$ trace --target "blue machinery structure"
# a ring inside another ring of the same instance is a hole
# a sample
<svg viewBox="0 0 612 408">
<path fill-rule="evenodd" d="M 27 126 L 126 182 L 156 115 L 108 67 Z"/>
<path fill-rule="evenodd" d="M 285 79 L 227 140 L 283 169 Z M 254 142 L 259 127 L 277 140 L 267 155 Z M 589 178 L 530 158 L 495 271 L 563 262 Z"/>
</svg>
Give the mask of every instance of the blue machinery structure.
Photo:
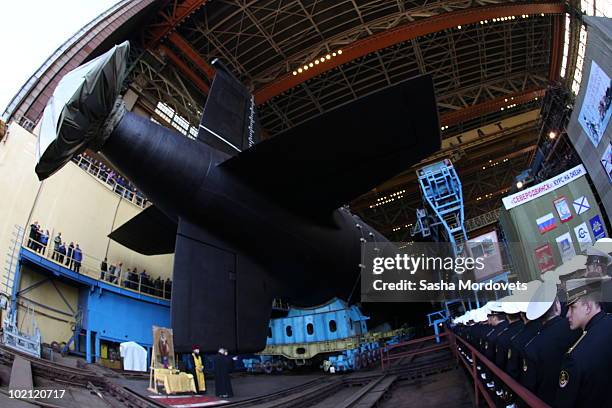
<svg viewBox="0 0 612 408">
<path fill-rule="evenodd" d="M 413 236 L 419 234 L 425 237 L 430 237 L 434 242 L 450 242 L 454 257 L 465 255 L 466 249 L 467 233 L 464 223 L 464 207 L 461 182 L 450 159 L 446 159 L 421 168 L 417 171 L 417 175 L 422 195 L 424 209 L 417 209 L 417 220 L 412 231 Z M 465 302 L 457 299 L 444 301 L 444 309 L 428 315 L 429 325 L 433 327 L 438 343 L 440 340 L 438 336 L 440 328 L 451 316 L 451 308 L 461 302 L 465 309 Z M 507 281 L 507 272 L 494 277 L 491 281 Z M 476 308 L 480 307 L 480 302 L 477 293 L 474 293 Z M 472 301 L 468 302 L 468 308 L 472 309 Z"/>
<path fill-rule="evenodd" d="M 368 332 L 366 321 L 370 318 L 364 315 L 356 305 L 349 306 L 346 302 L 336 298 L 325 304 L 311 308 L 299 308 L 291 307 L 286 317 L 269 320 L 267 346 L 257 357 L 242 360 L 247 371 L 273 373 L 303 365 L 322 365 L 325 371 L 338 372 L 358 369 L 370 366 L 379 358 L 379 348 L 383 343 L 388 344 L 399 342 L 400 338 L 410 337 L 410 332 L 406 330 L 398 330 L 381 333 Z"/>
<path fill-rule="evenodd" d="M 75 350 L 80 350 L 79 342 L 85 340 L 85 355 L 88 362 L 95 362 L 100 358 L 101 340 L 116 343 L 135 341 L 150 351 L 152 344 L 152 325 L 170 328 L 170 301 L 125 289 L 78 273 L 46 258 L 27 248 L 21 246 L 18 264 L 15 272 L 11 302 L 11 312 L 16 311 L 18 298 L 34 288 L 54 280 L 62 281 L 79 289 L 77 311 L 67 302 L 58 288 L 58 294 L 63 298 L 69 313 L 59 311 L 64 314 L 72 314 L 75 319 L 75 334 L 67 344 L 75 343 Z M 28 287 L 21 287 L 21 270 L 25 265 L 46 278 Z"/>
<path fill-rule="evenodd" d="M 412 235 L 420 234 L 424 237 L 428 237 L 434 232 L 434 241 L 451 242 L 455 257 L 463 254 L 465 241 L 467 241 L 467 235 L 464 225 L 464 209 L 461 182 L 450 160 L 445 160 L 423 167 L 417 171 L 418 179 L 425 208 L 417 210 L 417 221 Z M 433 226 L 441 226 L 436 231 L 432 231 Z"/>
</svg>

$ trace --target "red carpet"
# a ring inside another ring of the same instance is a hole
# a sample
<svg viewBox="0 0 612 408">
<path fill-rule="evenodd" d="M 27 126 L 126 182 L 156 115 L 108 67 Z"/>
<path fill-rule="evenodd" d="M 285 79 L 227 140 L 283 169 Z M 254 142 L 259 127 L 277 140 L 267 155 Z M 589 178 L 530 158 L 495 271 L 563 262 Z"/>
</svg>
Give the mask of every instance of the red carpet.
<svg viewBox="0 0 612 408">
<path fill-rule="evenodd" d="M 187 395 L 175 396 L 153 395 L 148 397 L 155 400 L 155 401 L 174 408 L 189 408 L 208 407 L 227 402 L 227 400 L 220 399 L 216 397 L 208 396 L 204 395 L 194 396 Z"/>
</svg>

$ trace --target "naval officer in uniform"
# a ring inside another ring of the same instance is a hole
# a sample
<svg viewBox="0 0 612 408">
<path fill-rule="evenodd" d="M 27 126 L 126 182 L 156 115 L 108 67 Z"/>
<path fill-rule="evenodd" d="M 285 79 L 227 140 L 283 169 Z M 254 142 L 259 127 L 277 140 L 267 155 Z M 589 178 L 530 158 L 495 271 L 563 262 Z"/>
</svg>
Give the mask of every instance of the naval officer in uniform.
<svg viewBox="0 0 612 408">
<path fill-rule="evenodd" d="M 515 380 L 519 381 L 522 370 L 523 353 L 525 345 L 537 334 L 541 327 L 541 322 L 539 319 L 533 320 L 529 320 L 526 315 L 529 303 L 533 295 L 542 284 L 541 280 L 535 280 L 527 283 L 528 288 L 525 292 L 515 294 L 524 301 L 518 303 L 521 310 L 521 318 L 524 324 L 520 331 L 510 338 L 507 354 L 506 371 Z"/>
<path fill-rule="evenodd" d="M 520 380 L 521 384 L 530 390 L 549 405 L 554 405 L 557 386 L 556 375 L 559 371 L 564 353 L 579 337 L 578 331 L 571 330 L 567 320 L 560 316 L 561 312 L 561 305 L 557 295 L 557 287 L 554 280 L 546 280 L 538 289 L 533 296 L 527 310 L 527 318 L 531 320 L 541 319 L 542 326 L 537 334 L 525 345 L 522 369 Z"/>
<path fill-rule="evenodd" d="M 610 372 L 612 365 L 612 317 L 604 312 L 601 308 L 602 295 L 601 290 L 602 284 L 610 283 L 610 277 L 604 277 L 576 279 L 567 281 L 567 297 L 569 307 L 567 317 L 571 329 L 582 329 L 582 334 L 576 342 L 567 350 L 557 377 L 558 382 L 556 398 L 554 406 L 559 408 L 572 407 L 612 407 L 612 376 Z"/>
</svg>

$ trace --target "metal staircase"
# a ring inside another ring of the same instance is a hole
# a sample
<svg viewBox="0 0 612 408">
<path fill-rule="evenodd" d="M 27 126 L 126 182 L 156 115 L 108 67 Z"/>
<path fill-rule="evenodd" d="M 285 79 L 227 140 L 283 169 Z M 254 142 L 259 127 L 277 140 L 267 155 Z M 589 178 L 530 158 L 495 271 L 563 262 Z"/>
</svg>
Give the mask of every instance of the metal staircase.
<svg viewBox="0 0 612 408">
<path fill-rule="evenodd" d="M 467 239 L 467 235 L 464 225 L 464 210 L 461 183 L 457 174 L 450 160 L 445 160 L 426 166 L 418 170 L 417 174 L 425 209 L 417 210 L 417 222 L 412 235 L 420 234 L 428 236 L 432 227 L 439 226 L 439 241 L 450 242 L 455 256 L 461 256 L 464 251 L 464 244 Z"/>
<path fill-rule="evenodd" d="M 19 252 L 22 244 L 25 231 L 25 229 L 19 225 L 15 225 L 11 242 L 7 255 L 4 269 L 3 282 L 4 283 L 0 291 L 0 293 L 10 299 L 13 293 L 13 287 L 15 283 L 15 277 L 18 265 Z"/>
</svg>

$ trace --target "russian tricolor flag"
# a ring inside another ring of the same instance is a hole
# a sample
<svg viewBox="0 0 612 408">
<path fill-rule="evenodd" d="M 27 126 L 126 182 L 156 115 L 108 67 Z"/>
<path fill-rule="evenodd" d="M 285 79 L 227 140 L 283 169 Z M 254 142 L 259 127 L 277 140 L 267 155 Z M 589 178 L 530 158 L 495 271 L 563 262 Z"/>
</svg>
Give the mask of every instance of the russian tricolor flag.
<svg viewBox="0 0 612 408">
<path fill-rule="evenodd" d="M 536 220 L 540 233 L 543 234 L 547 232 L 556 228 L 555 218 L 553 214 L 549 213 L 544 216 L 539 218 Z"/>
</svg>

